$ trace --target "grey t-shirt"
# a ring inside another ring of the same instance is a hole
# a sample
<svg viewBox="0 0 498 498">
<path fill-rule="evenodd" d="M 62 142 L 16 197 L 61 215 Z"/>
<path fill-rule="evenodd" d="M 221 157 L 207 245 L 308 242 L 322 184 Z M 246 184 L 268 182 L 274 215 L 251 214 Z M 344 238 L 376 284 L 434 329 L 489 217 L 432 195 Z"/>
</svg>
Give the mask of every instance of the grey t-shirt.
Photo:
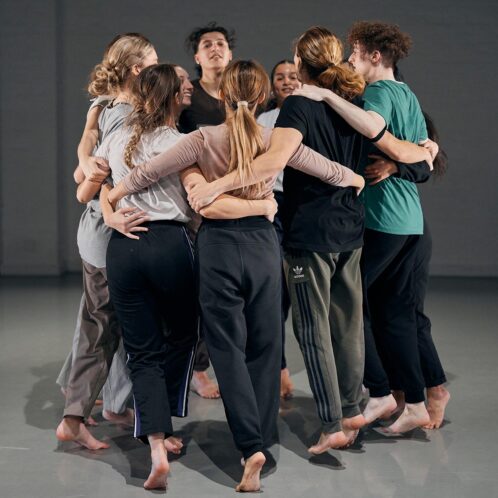
<svg viewBox="0 0 498 498">
<path fill-rule="evenodd" d="M 118 208 L 129 207 L 137 208 L 146 212 L 152 221 L 163 220 L 173 220 L 185 223 L 190 222 L 193 214 L 188 204 L 186 193 L 181 183 L 178 173 L 173 173 L 160 179 L 141 191 L 127 196 L 119 201 Z M 107 159 L 112 171 L 112 180 L 115 185 L 131 172 L 124 160 L 124 151 L 133 131 L 126 126 L 107 136 L 98 149 L 96 155 Z M 177 130 L 166 126 L 162 126 L 149 133 L 143 134 L 132 157 L 132 161 L 134 165 L 142 164 L 168 149 L 178 142 L 182 136 Z"/>
<path fill-rule="evenodd" d="M 280 110 L 279 108 L 275 108 L 275 109 L 265 112 L 259 115 L 257 122 L 261 125 L 266 128 L 273 129 L 279 114 Z M 283 184 L 284 170 L 282 170 L 277 177 L 275 183 L 274 187 L 274 191 L 283 192 Z"/>
<path fill-rule="evenodd" d="M 89 202 L 80 219 L 77 236 L 78 247 L 81 258 L 88 263 L 98 268 L 105 268 L 107 246 L 112 232 L 110 228 L 106 226 L 103 220 L 98 197 Z M 133 108 L 129 103 L 117 103 L 115 104 L 106 97 L 99 97 L 92 102 L 90 109 L 97 106 L 103 107 L 98 120 L 99 128 L 99 139 L 97 147 L 110 135 L 120 129 L 128 116 L 132 112 Z M 93 155 L 98 155 L 95 150 Z"/>
</svg>

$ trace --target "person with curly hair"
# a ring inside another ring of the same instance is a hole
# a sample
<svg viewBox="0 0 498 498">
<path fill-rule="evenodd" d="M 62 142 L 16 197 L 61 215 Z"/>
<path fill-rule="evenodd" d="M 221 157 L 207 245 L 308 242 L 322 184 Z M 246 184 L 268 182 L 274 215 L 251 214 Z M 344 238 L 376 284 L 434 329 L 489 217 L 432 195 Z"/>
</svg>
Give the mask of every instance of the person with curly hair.
<svg viewBox="0 0 498 498">
<path fill-rule="evenodd" d="M 406 403 L 399 418 L 384 431 L 391 433 L 403 433 L 415 428 L 429 425 L 431 420 L 425 404 L 424 381 L 418 349 L 415 301 L 413 280 L 417 253 L 423 231 L 423 216 L 416 184 L 391 175 L 382 182 L 374 181 L 365 188 L 364 197 L 366 218 L 365 243 L 362 258 L 362 274 L 364 289 L 365 372 L 364 383 L 371 393 L 364 414 L 367 422 L 390 416 L 397 408 L 385 366 L 388 361 L 396 373 L 399 386 L 403 390 Z M 411 45 L 411 38 L 394 24 L 362 21 L 354 24 L 349 33 L 348 40 L 353 50 L 348 60 L 357 73 L 364 77 L 368 84 L 363 95 L 363 109 L 354 105 L 329 90 L 318 88 L 305 88 L 302 94 L 317 100 L 324 100 L 358 131 L 369 138 L 381 136 L 386 130 L 396 138 L 414 143 L 412 148 L 398 145 L 389 151 L 384 147 L 386 138 L 382 137 L 376 144 L 379 149 L 398 160 L 405 150 L 411 151 L 405 162 L 425 161 L 431 165 L 438 149 L 437 144 L 429 140 L 424 117 L 416 96 L 404 82 L 395 81 L 394 70 L 399 60 L 407 56 Z M 370 306 L 375 299 L 376 306 Z"/>
</svg>

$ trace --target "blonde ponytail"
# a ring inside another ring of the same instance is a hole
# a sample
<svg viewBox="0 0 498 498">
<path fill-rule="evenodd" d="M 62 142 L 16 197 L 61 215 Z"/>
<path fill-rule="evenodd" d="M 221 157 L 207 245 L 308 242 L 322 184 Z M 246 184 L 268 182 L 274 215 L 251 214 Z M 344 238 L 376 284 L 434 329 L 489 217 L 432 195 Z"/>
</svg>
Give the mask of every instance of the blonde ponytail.
<svg viewBox="0 0 498 498">
<path fill-rule="evenodd" d="M 254 61 L 236 61 L 229 64 L 224 72 L 220 86 L 220 90 L 225 102 L 230 154 L 228 172 L 237 171 L 243 186 L 241 190 L 236 193 L 248 198 L 258 197 L 264 189 L 265 183 L 261 182 L 250 186 L 246 186 L 247 179 L 253 175 L 251 165 L 255 157 L 265 152 L 265 145 L 263 141 L 261 128 L 257 123 L 254 112 L 257 106 L 269 95 L 270 85 L 268 77 L 262 66 Z"/>
</svg>

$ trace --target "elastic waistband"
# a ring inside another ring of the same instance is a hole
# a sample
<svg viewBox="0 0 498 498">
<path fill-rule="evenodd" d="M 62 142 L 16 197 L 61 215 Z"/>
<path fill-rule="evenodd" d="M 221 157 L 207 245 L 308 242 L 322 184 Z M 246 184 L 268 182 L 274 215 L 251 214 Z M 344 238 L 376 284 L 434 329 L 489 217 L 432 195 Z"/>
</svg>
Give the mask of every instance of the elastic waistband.
<svg viewBox="0 0 498 498">
<path fill-rule="evenodd" d="M 145 222 L 138 226 L 143 226 L 145 227 L 152 228 L 156 226 L 170 226 L 185 227 L 186 225 L 185 223 L 174 220 L 153 220 L 155 221 L 151 221 Z"/>
<path fill-rule="evenodd" d="M 227 220 L 223 219 L 213 219 L 203 218 L 202 220 L 201 229 L 203 226 L 208 227 L 214 227 L 230 229 L 237 230 L 241 229 L 262 228 L 268 228 L 273 226 L 271 222 L 267 218 L 263 216 L 251 216 L 247 217 Z"/>
</svg>

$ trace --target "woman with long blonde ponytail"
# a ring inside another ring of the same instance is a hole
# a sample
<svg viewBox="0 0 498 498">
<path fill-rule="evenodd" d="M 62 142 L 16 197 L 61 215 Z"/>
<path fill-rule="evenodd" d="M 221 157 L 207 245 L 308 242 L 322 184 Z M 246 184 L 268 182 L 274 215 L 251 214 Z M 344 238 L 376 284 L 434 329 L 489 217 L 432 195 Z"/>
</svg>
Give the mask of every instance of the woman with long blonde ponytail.
<svg viewBox="0 0 498 498">
<path fill-rule="evenodd" d="M 257 126 L 255 115 L 256 108 L 269 94 L 269 79 L 261 65 L 253 61 L 235 61 L 228 66 L 221 79 L 220 94 L 224 101 L 227 115 L 224 125 L 203 127 L 180 140 L 176 145 L 146 162 L 136 166 L 109 194 L 109 201 L 114 202 L 133 192 L 138 192 L 155 181 L 196 164 L 182 173 L 184 185 L 188 193 L 194 186 L 213 181 L 229 173 L 237 178 L 240 188 L 232 194 L 254 206 L 245 213 L 224 212 L 223 219 L 211 219 L 220 209 L 211 204 L 199 213 L 204 217 L 196 241 L 196 251 L 199 288 L 199 301 L 207 345 L 219 385 L 228 421 L 236 444 L 245 459 L 244 472 L 237 491 L 257 491 L 260 487 L 260 472 L 266 458 L 263 452 L 275 441 L 279 400 L 281 345 L 281 260 L 278 239 L 270 219 L 274 213 L 274 201 L 265 199 L 271 195 L 277 172 L 271 173 L 252 186 L 253 161 L 268 149 L 271 130 Z M 301 145 L 289 160 L 289 164 L 336 185 L 348 186 L 357 181 L 356 175 L 349 169 L 328 160 Z M 225 200 L 223 196 L 214 203 L 222 206 Z"/>
<path fill-rule="evenodd" d="M 364 217 L 362 204 L 357 197 L 358 191 L 364 184 L 362 177 L 356 174 L 356 188 L 340 188 L 320 182 L 306 174 L 287 168 L 284 177 L 284 239 L 294 330 L 302 352 L 321 424 L 321 437 L 309 450 L 314 455 L 351 444 L 366 421 L 361 412 L 360 405 L 364 363 L 362 319 L 362 289 L 359 266 L 363 237 Z M 284 168 L 296 147 L 303 143 L 327 157 L 350 167 L 352 171 L 360 171 L 367 160 L 367 141 L 325 103 L 312 101 L 300 96 L 291 95 L 285 99 L 272 135 L 270 150 L 256 158 L 252 165 L 251 184 L 267 177 L 270 172 Z M 302 82 L 330 88 L 350 100 L 358 99 L 364 88 L 364 80 L 342 63 L 343 57 L 342 42 L 326 28 L 313 27 L 301 35 L 295 43 L 295 62 Z M 240 185 L 238 175 L 232 174 L 207 185 L 196 186 L 190 193 L 191 205 L 200 210 L 215 197 Z"/>
</svg>

